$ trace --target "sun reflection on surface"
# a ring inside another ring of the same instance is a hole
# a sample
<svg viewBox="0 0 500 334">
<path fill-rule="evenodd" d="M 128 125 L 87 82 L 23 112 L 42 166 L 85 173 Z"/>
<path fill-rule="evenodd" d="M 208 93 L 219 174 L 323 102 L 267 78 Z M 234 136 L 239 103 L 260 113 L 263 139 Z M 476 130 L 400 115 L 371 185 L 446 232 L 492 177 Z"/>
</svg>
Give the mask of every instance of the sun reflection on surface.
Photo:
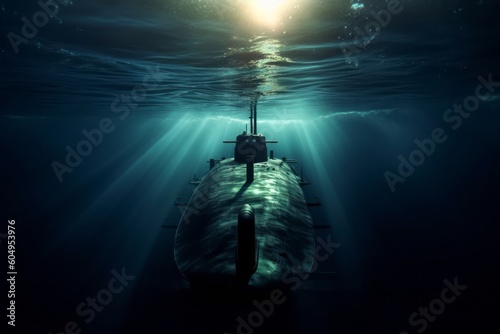
<svg viewBox="0 0 500 334">
<path fill-rule="evenodd" d="M 275 26 L 279 23 L 282 14 L 287 3 L 287 0 L 253 0 L 248 2 L 253 18 L 258 22 L 265 25 L 271 26 Z"/>
<path fill-rule="evenodd" d="M 289 0 L 250 0 L 248 1 L 243 1 L 240 3 L 243 7 L 243 11 L 245 14 L 245 19 L 250 20 L 252 25 L 258 25 L 267 27 L 273 29 L 277 28 L 283 24 L 285 19 L 291 19 L 291 14 L 293 9 L 297 9 L 301 6 L 297 5 L 297 1 Z"/>
</svg>

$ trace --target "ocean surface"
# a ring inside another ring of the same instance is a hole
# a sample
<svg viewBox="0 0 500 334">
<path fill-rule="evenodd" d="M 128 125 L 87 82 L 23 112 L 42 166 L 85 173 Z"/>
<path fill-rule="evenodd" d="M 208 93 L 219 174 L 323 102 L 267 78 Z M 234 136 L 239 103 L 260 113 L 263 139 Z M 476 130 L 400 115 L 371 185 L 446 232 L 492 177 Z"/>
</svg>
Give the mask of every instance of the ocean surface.
<svg viewBox="0 0 500 334">
<path fill-rule="evenodd" d="M 16 327 L 7 324 L 9 318 L 1 314 L 8 333 L 389 333 L 481 333 L 497 327 L 499 274 L 498 269 L 500 134 L 499 6 L 494 0 L 386 0 L 267 0 L 63 1 L 0 1 L 0 143 L 2 184 L 0 242 L 2 273 L 0 308 L 8 315 L 7 255 L 8 220 L 16 220 Z M 207 173 L 209 158 L 233 157 L 233 144 L 223 144 L 246 129 L 251 104 L 257 104 L 259 132 L 280 143 L 269 145 L 277 157 L 295 158 L 311 185 L 303 188 L 307 200 L 319 199 L 323 206 L 310 208 L 315 224 L 331 226 L 316 233 L 340 245 L 317 272 L 338 274 L 306 280 L 298 291 L 286 291 L 287 300 L 256 326 L 248 326 L 249 315 L 257 309 L 253 302 L 270 298 L 262 295 L 230 296 L 216 292 L 199 295 L 186 288 L 172 258 L 175 229 L 161 227 L 178 223 L 182 212 L 174 203 L 188 200 L 194 188 L 188 182 Z M 122 271 L 133 277 L 114 294 L 99 293 Z M 448 284 L 465 287 L 448 303 L 453 293 Z M 88 303 L 97 296 L 101 306 L 92 310 Z M 239 328 L 239 316 L 248 324 Z M 424 316 L 419 307 L 432 310 Z"/>
</svg>

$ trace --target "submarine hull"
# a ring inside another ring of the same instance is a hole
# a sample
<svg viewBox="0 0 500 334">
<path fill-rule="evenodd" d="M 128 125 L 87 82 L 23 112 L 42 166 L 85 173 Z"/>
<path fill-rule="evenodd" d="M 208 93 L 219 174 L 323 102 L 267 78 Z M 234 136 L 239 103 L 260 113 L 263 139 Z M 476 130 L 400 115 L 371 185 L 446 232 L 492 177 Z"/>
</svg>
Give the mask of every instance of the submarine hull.
<svg viewBox="0 0 500 334">
<path fill-rule="evenodd" d="M 309 273 L 313 264 L 314 248 L 314 235 L 313 224 L 298 178 L 287 163 L 281 160 L 273 159 L 253 164 L 253 181 L 247 183 L 247 164 L 231 159 L 226 159 L 215 165 L 203 179 L 194 192 L 184 211 L 176 232 L 174 250 L 175 261 L 180 271 L 187 280 L 194 284 L 199 283 L 226 286 L 238 285 L 238 278 L 235 264 L 238 246 L 238 214 L 245 205 L 250 205 L 254 211 L 257 268 L 248 281 L 248 286 L 261 287 L 283 284 L 286 277 L 292 273 Z"/>
</svg>

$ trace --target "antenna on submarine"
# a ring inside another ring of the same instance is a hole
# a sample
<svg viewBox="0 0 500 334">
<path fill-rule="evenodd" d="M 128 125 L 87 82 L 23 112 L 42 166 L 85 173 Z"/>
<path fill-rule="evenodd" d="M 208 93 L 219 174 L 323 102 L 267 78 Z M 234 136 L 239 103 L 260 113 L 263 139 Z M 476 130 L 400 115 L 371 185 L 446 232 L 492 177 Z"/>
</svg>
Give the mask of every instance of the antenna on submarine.
<svg viewBox="0 0 500 334">
<path fill-rule="evenodd" d="M 257 99 L 255 99 L 254 106 L 254 131 L 256 135 L 257 133 Z"/>
<path fill-rule="evenodd" d="M 253 134 L 253 107 L 251 103 L 250 110 L 250 134 Z"/>
<path fill-rule="evenodd" d="M 250 133 L 252 134 L 256 134 L 257 132 L 257 98 L 255 97 L 253 97 L 251 101 L 250 110 Z"/>
</svg>

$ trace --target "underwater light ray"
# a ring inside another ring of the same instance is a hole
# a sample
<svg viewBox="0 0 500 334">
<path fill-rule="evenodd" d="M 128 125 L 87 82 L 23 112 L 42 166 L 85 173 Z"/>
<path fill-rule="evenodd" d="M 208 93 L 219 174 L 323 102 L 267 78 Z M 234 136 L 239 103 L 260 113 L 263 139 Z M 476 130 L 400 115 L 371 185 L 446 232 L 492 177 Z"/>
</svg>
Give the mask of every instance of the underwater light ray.
<svg viewBox="0 0 500 334">
<path fill-rule="evenodd" d="M 133 188 L 142 182 L 141 177 L 143 170 L 142 166 L 148 158 L 154 160 L 152 156 L 163 156 L 160 154 L 156 154 L 155 150 L 162 146 L 167 147 L 170 145 L 182 145 L 181 135 L 183 131 L 182 126 L 174 126 L 169 132 L 162 137 L 151 147 L 144 153 L 139 156 L 132 165 L 128 166 L 121 165 L 116 167 L 117 170 L 122 170 L 118 177 L 107 185 L 102 185 L 103 191 L 96 196 L 83 212 L 80 213 L 77 218 L 73 220 L 71 224 L 65 226 L 59 230 L 60 242 L 63 242 L 69 238 L 75 237 L 78 233 L 78 239 L 90 235 L 98 230 L 100 226 L 88 226 L 82 230 L 83 225 L 93 216 L 98 215 L 98 211 L 105 205 L 108 209 L 115 209 L 119 207 L 126 196 Z M 171 170 L 168 175 L 167 178 L 172 176 L 175 172 Z M 168 157 L 163 158 L 165 164 L 169 163 Z M 141 137 L 140 134 L 133 134 L 134 137 Z M 122 149 L 127 151 L 126 146 Z M 110 160 L 116 160 L 111 157 Z"/>
<path fill-rule="evenodd" d="M 337 180 L 341 179 L 342 167 L 338 164 L 334 164 L 335 160 L 331 161 L 325 161 L 321 158 L 327 156 L 332 156 L 332 143 L 338 142 L 341 137 L 346 137 L 340 133 L 344 132 L 340 128 L 335 132 L 330 131 L 331 123 L 336 123 L 332 118 L 329 122 L 314 122 L 311 126 L 313 131 L 304 131 L 302 134 L 310 145 L 315 145 L 316 149 L 310 152 L 309 158 L 316 171 L 318 178 L 322 180 L 322 184 L 319 190 L 321 199 L 328 199 L 328 204 L 325 209 L 326 214 L 332 225 L 332 229 L 335 230 L 335 241 L 340 242 L 344 251 L 344 256 L 338 258 L 339 271 L 346 273 L 345 277 L 359 277 L 359 273 L 361 262 L 360 243 L 349 223 L 346 213 L 334 182 L 333 180 Z M 320 140 L 315 140 L 310 133 L 319 134 L 326 134 L 326 136 L 322 136 Z M 334 154 L 335 159 L 342 160 L 342 152 L 337 150 Z M 343 145 L 352 146 L 352 144 L 344 140 Z M 353 285 L 358 283 L 351 281 L 344 284 Z M 361 293 L 359 290 L 357 298 Z M 331 167 L 327 170 L 327 166 Z"/>
<path fill-rule="evenodd" d="M 103 245 L 103 256 L 93 264 L 96 270 L 103 263 L 112 263 L 119 255 L 128 259 L 130 267 L 137 268 L 135 272 L 141 272 L 149 257 L 155 240 L 161 231 L 160 225 L 166 214 L 151 202 L 150 198 L 170 198 L 169 194 L 173 191 L 179 191 L 182 186 L 174 176 L 174 172 L 169 172 L 169 177 L 158 180 L 155 176 L 164 172 L 163 167 L 168 161 L 168 157 L 157 161 L 146 176 L 136 173 L 147 160 L 157 155 L 161 145 L 172 143 L 168 140 L 177 138 L 178 142 L 173 141 L 173 145 L 181 145 L 179 133 L 185 130 L 180 126 L 176 126 L 169 134 L 163 137 L 120 176 L 106 192 L 99 198 L 103 199 L 92 203 L 91 208 L 79 217 L 77 226 L 73 225 L 66 229 L 65 240 L 79 240 L 80 244 L 74 244 L 76 249 L 88 246 L 90 239 Z M 131 208 L 125 216 L 121 207 L 127 206 L 125 200 L 133 197 L 134 190 L 139 190 L 143 196 Z M 115 214 L 107 216 L 114 219 L 104 226 L 95 223 L 95 221 L 104 220 L 102 209 Z M 116 236 L 105 242 L 94 239 L 111 233 Z M 112 207 L 105 205 L 115 199 L 117 195 L 121 196 Z M 119 190 L 123 182 L 128 182 L 126 189 Z M 111 224 L 119 224 L 118 228 L 110 230 Z M 195 137 L 199 137 L 204 128 L 200 128 Z M 147 184 L 146 189 L 140 189 L 142 184 Z M 103 205 L 96 205 L 99 201 Z M 155 178 L 149 181 L 148 178 Z M 82 222 L 86 223 L 85 228 Z M 76 230 L 80 230 L 77 235 Z"/>
</svg>

